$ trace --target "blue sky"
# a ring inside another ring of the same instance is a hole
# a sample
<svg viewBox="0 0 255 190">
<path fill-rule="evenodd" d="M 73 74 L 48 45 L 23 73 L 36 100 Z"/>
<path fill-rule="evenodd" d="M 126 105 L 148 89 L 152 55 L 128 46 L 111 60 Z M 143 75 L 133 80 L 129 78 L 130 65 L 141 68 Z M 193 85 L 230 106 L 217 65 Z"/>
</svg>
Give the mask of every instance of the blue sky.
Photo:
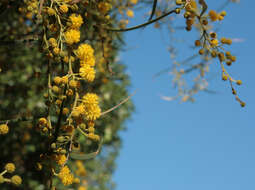
<svg viewBox="0 0 255 190">
<path fill-rule="evenodd" d="M 136 111 L 133 115 L 132 120 L 127 123 L 128 130 L 121 133 L 123 144 L 117 163 L 117 169 L 114 175 L 114 179 L 117 184 L 116 190 L 169 190 L 255 190 L 255 184 L 255 118 L 254 114 L 255 102 L 254 98 L 255 90 L 253 80 L 255 67 L 254 63 L 255 57 L 254 46 L 255 42 L 254 31 L 254 18 L 253 13 L 255 1 L 241 0 L 241 4 L 233 4 L 226 8 L 228 14 L 221 26 L 220 35 L 228 37 L 246 39 L 241 43 L 234 43 L 231 47 L 232 52 L 237 56 L 237 62 L 228 69 L 232 76 L 243 81 L 243 85 L 237 88 L 239 95 L 247 104 L 246 108 L 241 108 L 232 95 L 228 83 L 222 82 L 219 64 L 216 60 L 212 67 L 215 77 L 210 82 L 209 88 L 218 92 L 217 94 L 199 93 L 196 97 L 196 103 L 181 103 L 177 101 L 163 101 L 159 95 L 173 96 L 177 92 L 172 89 L 171 76 L 166 74 L 153 80 L 153 75 L 159 71 L 171 65 L 166 42 L 167 38 L 152 27 L 148 27 L 142 31 L 130 31 L 125 34 L 128 51 L 123 52 L 120 57 L 127 65 L 132 82 L 131 93 L 137 90 L 137 94 L 132 98 L 136 106 Z M 195 51 L 185 47 L 192 45 L 197 36 L 192 33 L 182 33 L 185 42 L 179 51 L 179 55 L 192 55 Z M 207 0 L 209 7 L 217 7 L 222 1 Z M 184 23 L 184 19 L 180 18 L 178 23 Z M 138 22 L 132 21 L 129 26 Z M 136 12 L 137 17 L 143 17 Z"/>
</svg>

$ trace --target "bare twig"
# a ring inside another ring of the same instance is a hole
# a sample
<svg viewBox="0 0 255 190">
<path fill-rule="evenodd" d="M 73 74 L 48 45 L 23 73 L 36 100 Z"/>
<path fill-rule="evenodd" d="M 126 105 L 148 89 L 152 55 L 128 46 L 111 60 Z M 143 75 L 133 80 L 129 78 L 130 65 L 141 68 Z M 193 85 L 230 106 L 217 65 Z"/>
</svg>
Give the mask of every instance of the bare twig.
<svg viewBox="0 0 255 190">
<path fill-rule="evenodd" d="M 148 20 L 148 21 L 152 21 L 151 20 L 153 17 L 155 13 L 157 5 L 157 0 L 154 0 L 152 8 L 151 14 Z"/>
<path fill-rule="evenodd" d="M 122 101 L 118 104 L 111 108 L 101 113 L 101 117 L 102 116 L 116 109 L 123 104 L 127 102 L 130 98 L 136 94 L 136 92 L 135 92 L 129 96 Z"/>
<path fill-rule="evenodd" d="M 175 8 L 174 10 L 172 10 L 164 14 L 157 18 L 142 24 L 138 25 L 134 27 L 122 29 L 118 28 L 105 28 L 106 30 L 116 32 L 124 32 L 134 30 L 140 28 L 141 28 L 148 25 L 153 23 L 171 14 L 176 12 Z"/>
<path fill-rule="evenodd" d="M 39 9 L 38 16 L 40 16 L 41 15 L 42 9 L 44 2 L 44 0 L 40 0 L 39 5 L 40 3 L 39 8 Z"/>
</svg>

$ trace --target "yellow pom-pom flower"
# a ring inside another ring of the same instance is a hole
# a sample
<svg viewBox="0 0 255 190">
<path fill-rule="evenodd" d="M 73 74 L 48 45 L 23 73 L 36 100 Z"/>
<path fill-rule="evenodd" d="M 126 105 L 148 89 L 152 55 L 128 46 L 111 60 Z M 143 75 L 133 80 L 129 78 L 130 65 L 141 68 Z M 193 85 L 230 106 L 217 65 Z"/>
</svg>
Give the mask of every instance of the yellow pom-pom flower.
<svg viewBox="0 0 255 190">
<path fill-rule="evenodd" d="M 131 10 L 129 8 L 126 12 L 126 15 L 131 18 L 135 17 L 134 16 L 134 12 Z"/>
<path fill-rule="evenodd" d="M 62 183 L 66 186 L 71 185 L 73 182 L 74 178 L 73 174 L 69 174 L 67 175 L 62 178 L 61 179 Z"/>
<path fill-rule="evenodd" d="M 13 173 L 15 170 L 15 165 L 12 163 L 7 163 L 5 166 L 5 170 L 9 173 Z"/>
<path fill-rule="evenodd" d="M 138 0 L 130 0 L 130 3 L 135 4 L 137 4 Z"/>
<path fill-rule="evenodd" d="M 55 159 L 58 165 L 63 165 L 66 161 L 67 159 L 65 155 L 63 154 L 58 154 L 60 155 L 56 155 Z"/>
<path fill-rule="evenodd" d="M 85 63 L 90 60 L 93 59 L 94 59 L 94 49 L 88 44 L 81 44 L 75 52 L 77 57 L 81 60 L 85 62 Z"/>
<path fill-rule="evenodd" d="M 84 66 L 86 64 L 93 67 L 94 65 L 95 67 L 95 58 L 93 57 L 89 58 L 91 59 L 85 60 L 80 60 L 80 66 Z"/>
<path fill-rule="evenodd" d="M 70 45 L 75 44 L 73 43 L 78 43 L 80 40 L 80 31 L 78 30 L 72 29 L 70 29 L 66 31 L 65 34 L 65 39 L 67 44 Z"/>
<path fill-rule="evenodd" d="M 97 105 L 93 105 L 85 107 L 85 115 L 87 120 L 95 120 L 99 118 L 101 114 L 101 110 L 99 106 Z"/>
<path fill-rule="evenodd" d="M 59 174 L 58 173 L 58 177 L 61 179 L 62 183 L 66 186 L 69 185 L 73 183 L 73 178 L 74 180 L 73 174 L 70 173 L 70 169 L 66 166 L 62 167 Z"/>
<path fill-rule="evenodd" d="M 78 105 L 80 106 L 75 107 L 72 112 L 72 116 L 75 117 L 79 117 L 79 116 L 84 114 L 85 113 L 85 109 L 83 105 Z"/>
<path fill-rule="evenodd" d="M 87 188 L 83 186 L 81 186 L 77 189 L 80 190 L 87 190 Z"/>
<path fill-rule="evenodd" d="M 61 13 L 67 13 L 68 11 L 68 6 L 65 4 L 61 5 L 59 8 Z"/>
<path fill-rule="evenodd" d="M 83 102 L 85 106 L 98 105 L 98 99 L 99 99 L 97 95 L 94 93 L 87 93 L 87 94 L 83 96 L 82 101 Z"/>
<path fill-rule="evenodd" d="M 213 21 L 217 21 L 218 19 L 218 15 L 216 11 L 212 10 L 209 11 L 209 16 L 212 22 Z"/>
<path fill-rule="evenodd" d="M 95 71 L 93 67 L 92 69 L 92 67 L 88 65 L 85 65 L 81 67 L 79 71 L 80 76 L 85 79 L 85 80 L 89 82 L 93 82 L 95 78 Z"/>
<path fill-rule="evenodd" d="M 218 42 L 219 43 L 217 39 L 212 39 L 210 42 L 211 46 L 214 47 L 218 46 Z"/>
<path fill-rule="evenodd" d="M 1 124 L 0 127 L 0 135 L 4 135 L 8 133 L 9 132 L 9 128 L 7 124 Z"/>
<path fill-rule="evenodd" d="M 69 19 L 71 22 L 71 28 L 75 29 L 79 29 L 80 27 L 83 23 L 83 19 L 82 19 L 81 15 L 72 14 L 69 18 Z"/>
<path fill-rule="evenodd" d="M 12 176 L 11 181 L 14 185 L 19 186 L 22 182 L 22 180 L 20 176 L 16 175 L 13 175 L 15 176 Z"/>
<path fill-rule="evenodd" d="M 56 85 L 58 85 L 62 82 L 62 78 L 58 76 L 56 76 L 56 78 L 55 76 L 53 80 Z"/>
<path fill-rule="evenodd" d="M 49 42 L 52 47 L 57 47 L 57 42 L 55 38 L 51 38 L 50 37 Z"/>
</svg>

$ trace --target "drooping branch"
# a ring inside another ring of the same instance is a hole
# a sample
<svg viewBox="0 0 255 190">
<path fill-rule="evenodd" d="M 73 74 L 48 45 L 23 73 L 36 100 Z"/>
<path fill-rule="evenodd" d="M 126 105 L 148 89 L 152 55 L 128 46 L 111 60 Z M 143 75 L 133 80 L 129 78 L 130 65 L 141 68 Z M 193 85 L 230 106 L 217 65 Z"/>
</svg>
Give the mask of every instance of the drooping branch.
<svg viewBox="0 0 255 190">
<path fill-rule="evenodd" d="M 157 5 L 157 0 L 154 0 L 152 8 L 151 14 L 148 21 L 151 21 L 155 13 Z"/>
<path fill-rule="evenodd" d="M 176 13 L 176 9 L 175 9 L 173 10 L 172 10 L 162 15 L 155 19 L 154 19 L 142 24 L 129 28 L 119 29 L 121 28 L 106 28 L 106 30 L 116 32 L 124 32 L 133 30 L 141 28 L 153 23 L 164 18 L 165 17 L 171 14 Z"/>
</svg>

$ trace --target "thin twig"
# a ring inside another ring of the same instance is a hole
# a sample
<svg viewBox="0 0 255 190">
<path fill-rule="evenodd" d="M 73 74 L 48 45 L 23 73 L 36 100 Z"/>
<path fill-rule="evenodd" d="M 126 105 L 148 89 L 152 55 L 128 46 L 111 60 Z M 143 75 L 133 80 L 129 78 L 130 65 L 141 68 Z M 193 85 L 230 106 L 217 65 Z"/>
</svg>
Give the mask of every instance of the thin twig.
<svg viewBox="0 0 255 190">
<path fill-rule="evenodd" d="M 122 29 L 118 28 L 106 28 L 106 30 L 116 32 L 124 32 L 137 29 L 140 28 L 141 28 L 148 25 L 153 23 L 171 14 L 177 12 L 175 11 L 177 9 L 175 9 L 173 10 L 172 10 L 164 14 L 157 18 L 142 24 L 138 25 L 134 27 Z"/>
<path fill-rule="evenodd" d="M 127 102 L 130 98 L 136 94 L 136 92 L 135 92 L 129 96 L 122 101 L 118 104 L 111 108 L 101 113 L 101 117 L 102 116 L 116 109 L 123 104 Z"/>
<path fill-rule="evenodd" d="M 42 9 L 44 2 L 44 0 L 40 0 L 40 3 L 38 15 L 39 17 L 41 14 Z"/>
<path fill-rule="evenodd" d="M 149 21 L 151 21 L 155 13 L 157 5 L 157 0 L 154 0 L 152 8 L 151 14 L 148 20 Z"/>
</svg>

